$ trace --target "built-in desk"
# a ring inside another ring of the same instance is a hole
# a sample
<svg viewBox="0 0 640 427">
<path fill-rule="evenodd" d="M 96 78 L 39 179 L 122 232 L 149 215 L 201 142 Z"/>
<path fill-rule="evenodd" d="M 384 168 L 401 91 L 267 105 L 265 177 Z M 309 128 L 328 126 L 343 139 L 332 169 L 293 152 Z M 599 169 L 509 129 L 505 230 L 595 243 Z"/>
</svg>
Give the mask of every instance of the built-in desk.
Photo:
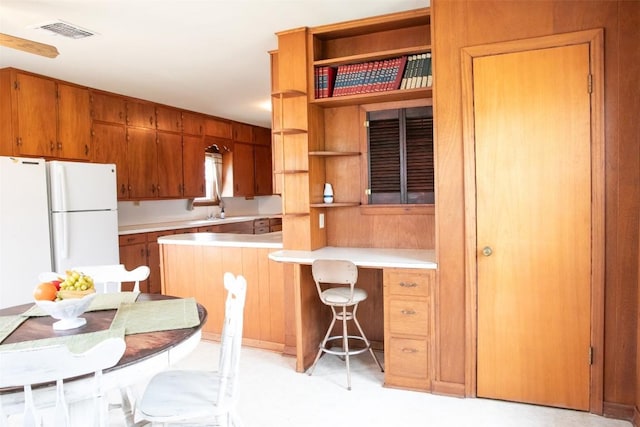
<svg viewBox="0 0 640 427">
<path fill-rule="evenodd" d="M 427 391 L 431 390 L 432 368 L 432 335 L 434 311 L 432 305 L 436 268 L 435 250 L 327 247 L 312 251 L 284 250 L 271 252 L 268 257 L 275 261 L 291 264 L 295 310 L 296 370 L 303 373 L 313 363 L 319 344 L 325 333 L 331 318 L 327 308 L 320 302 L 311 273 L 311 265 L 315 259 L 349 259 L 361 268 L 357 285 L 366 289 L 371 297 L 365 302 L 371 304 L 367 318 L 361 317 L 361 309 L 358 310 L 360 322 L 369 336 L 368 328 L 382 317 L 384 330 L 385 385 L 403 388 Z"/>
</svg>

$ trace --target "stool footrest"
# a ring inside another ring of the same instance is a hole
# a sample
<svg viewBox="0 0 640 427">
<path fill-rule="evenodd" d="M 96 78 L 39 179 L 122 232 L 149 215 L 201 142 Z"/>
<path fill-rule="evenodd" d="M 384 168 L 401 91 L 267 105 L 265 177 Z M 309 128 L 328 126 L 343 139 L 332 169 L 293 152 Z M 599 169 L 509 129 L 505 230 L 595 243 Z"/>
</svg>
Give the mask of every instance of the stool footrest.
<svg viewBox="0 0 640 427">
<path fill-rule="evenodd" d="M 326 353 L 336 355 L 338 356 L 355 355 L 363 353 L 369 350 L 370 346 L 369 344 L 364 347 L 360 347 L 352 348 L 350 347 L 348 352 L 343 349 L 345 348 L 340 348 L 340 350 L 335 350 L 326 346 L 331 342 L 338 340 L 342 341 L 345 338 L 342 336 L 332 336 L 327 338 L 324 347 L 321 342 L 320 347 L 319 345 L 320 350 Z M 348 339 L 354 340 L 358 340 L 366 343 L 365 338 L 358 336 L 347 336 Z"/>
</svg>

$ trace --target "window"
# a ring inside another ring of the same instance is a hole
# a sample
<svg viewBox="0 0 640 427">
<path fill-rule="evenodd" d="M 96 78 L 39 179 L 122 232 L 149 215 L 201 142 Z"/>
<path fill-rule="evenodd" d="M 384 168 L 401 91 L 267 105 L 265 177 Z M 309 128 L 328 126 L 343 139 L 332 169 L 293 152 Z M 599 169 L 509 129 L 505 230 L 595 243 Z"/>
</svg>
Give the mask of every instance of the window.
<svg viewBox="0 0 640 427">
<path fill-rule="evenodd" d="M 194 206 L 217 205 L 221 202 L 222 156 L 217 150 L 217 149 L 208 148 L 205 153 L 205 197 L 196 198 L 194 201 Z"/>
<path fill-rule="evenodd" d="M 369 184 L 368 194 L 369 204 L 423 204 L 434 203 L 434 167 L 433 144 L 433 119 L 432 106 L 367 112 L 368 126 Z"/>
</svg>

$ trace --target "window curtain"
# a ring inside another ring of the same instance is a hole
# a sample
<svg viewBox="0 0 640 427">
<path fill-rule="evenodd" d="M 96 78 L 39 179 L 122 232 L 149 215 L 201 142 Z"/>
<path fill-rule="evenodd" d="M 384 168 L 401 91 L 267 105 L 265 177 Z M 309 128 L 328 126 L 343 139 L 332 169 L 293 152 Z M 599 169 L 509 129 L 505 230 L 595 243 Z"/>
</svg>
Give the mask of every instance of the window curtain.
<svg viewBox="0 0 640 427">
<path fill-rule="evenodd" d="M 222 155 L 219 153 L 207 152 L 205 155 L 206 162 L 205 163 L 205 172 L 207 185 L 206 192 L 206 198 L 215 202 L 221 202 L 222 170 Z"/>
</svg>

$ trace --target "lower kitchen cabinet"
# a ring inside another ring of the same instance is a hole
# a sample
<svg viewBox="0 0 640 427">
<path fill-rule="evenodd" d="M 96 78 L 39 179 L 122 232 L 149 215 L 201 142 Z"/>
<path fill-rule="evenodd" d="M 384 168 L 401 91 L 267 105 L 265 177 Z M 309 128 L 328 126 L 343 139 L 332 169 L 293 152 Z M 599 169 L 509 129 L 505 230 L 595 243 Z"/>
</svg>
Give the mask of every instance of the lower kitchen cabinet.
<svg viewBox="0 0 640 427">
<path fill-rule="evenodd" d="M 431 290 L 435 277 L 435 272 L 431 270 L 399 269 L 384 269 L 383 276 L 384 298 L 384 324 L 385 386 L 426 391 L 431 390 L 431 324 L 432 311 L 431 302 Z"/>
</svg>

